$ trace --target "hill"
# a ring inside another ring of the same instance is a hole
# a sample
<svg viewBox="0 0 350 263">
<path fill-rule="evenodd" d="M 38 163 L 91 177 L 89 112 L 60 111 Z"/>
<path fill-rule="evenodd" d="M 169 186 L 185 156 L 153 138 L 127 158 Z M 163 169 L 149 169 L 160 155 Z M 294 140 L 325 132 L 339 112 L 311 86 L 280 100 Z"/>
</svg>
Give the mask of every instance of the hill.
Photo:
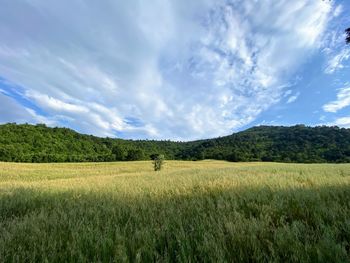
<svg viewBox="0 0 350 263">
<path fill-rule="evenodd" d="M 94 161 L 98 162 L 113 161 L 150 160 L 154 154 L 164 154 L 167 159 L 182 160 L 193 160 L 212 159 L 234 161 L 266 161 L 307 163 L 316 162 L 350 162 L 350 129 L 323 126 L 319 127 L 309 127 L 302 125 L 298 125 L 290 127 L 278 126 L 264 126 L 254 127 L 228 136 L 211 139 L 189 142 L 156 141 L 152 140 L 127 140 L 108 138 L 101 138 L 89 135 L 84 135 L 67 128 L 50 128 L 42 124 L 37 125 L 21 124 L 11 124 L 0 125 L 0 161 L 29 162 L 81 162 Z"/>
</svg>

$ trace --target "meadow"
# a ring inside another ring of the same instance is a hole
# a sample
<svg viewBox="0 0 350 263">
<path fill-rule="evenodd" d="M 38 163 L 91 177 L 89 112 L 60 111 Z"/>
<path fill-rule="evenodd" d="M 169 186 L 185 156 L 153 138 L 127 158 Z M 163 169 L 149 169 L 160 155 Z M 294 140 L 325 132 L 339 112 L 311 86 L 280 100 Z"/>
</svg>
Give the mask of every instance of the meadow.
<svg viewBox="0 0 350 263">
<path fill-rule="evenodd" d="M 151 161 L 134 162 L 43 164 L 28 164 L 0 163 L 0 262 L 350 262 L 350 164 L 292 164 L 270 163 L 234 163 L 219 161 L 166 161 L 163 171 L 154 173 Z"/>
</svg>

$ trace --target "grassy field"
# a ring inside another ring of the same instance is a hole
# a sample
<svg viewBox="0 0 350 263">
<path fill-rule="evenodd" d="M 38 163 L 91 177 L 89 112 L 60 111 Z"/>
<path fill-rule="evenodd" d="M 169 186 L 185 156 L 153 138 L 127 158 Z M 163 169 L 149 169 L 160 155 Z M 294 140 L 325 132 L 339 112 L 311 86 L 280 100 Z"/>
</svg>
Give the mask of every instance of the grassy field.
<svg viewBox="0 0 350 263">
<path fill-rule="evenodd" d="M 232 163 L 216 161 L 186 162 L 167 161 L 162 172 L 152 172 L 152 162 L 59 164 L 24 164 L 0 163 L 0 262 L 193 262 L 350 262 L 350 165 L 339 165 L 319 164 L 315 165 L 264 163 Z"/>
</svg>

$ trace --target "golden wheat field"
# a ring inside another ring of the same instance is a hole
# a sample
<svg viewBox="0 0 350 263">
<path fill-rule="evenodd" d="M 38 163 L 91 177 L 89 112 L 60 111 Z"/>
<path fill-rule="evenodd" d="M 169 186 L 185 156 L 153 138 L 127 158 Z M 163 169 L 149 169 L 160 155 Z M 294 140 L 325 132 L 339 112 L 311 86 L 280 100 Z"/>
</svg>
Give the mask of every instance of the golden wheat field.
<svg viewBox="0 0 350 263">
<path fill-rule="evenodd" d="M 289 164 L 267 163 L 234 163 L 208 160 L 198 162 L 166 161 L 163 171 L 154 173 L 151 162 L 43 164 L 28 164 L 0 163 L 0 262 L 350 262 L 350 164 Z"/>
</svg>

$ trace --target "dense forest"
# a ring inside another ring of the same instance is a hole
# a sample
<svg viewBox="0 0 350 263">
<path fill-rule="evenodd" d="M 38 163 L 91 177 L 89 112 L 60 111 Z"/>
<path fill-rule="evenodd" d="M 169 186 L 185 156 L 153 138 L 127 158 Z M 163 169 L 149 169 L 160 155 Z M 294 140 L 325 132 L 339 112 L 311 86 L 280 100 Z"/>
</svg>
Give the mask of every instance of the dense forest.
<svg viewBox="0 0 350 263">
<path fill-rule="evenodd" d="M 42 124 L 36 125 L 23 124 L 19 125 L 12 123 L 0 125 L 0 161 L 27 162 L 91 162 L 149 160 L 158 154 L 164 154 L 166 159 L 189 160 L 215 159 L 233 161 L 266 161 L 306 163 L 317 162 L 350 162 L 350 129 L 334 127 L 307 127 L 303 125 L 298 125 L 290 127 L 274 126 L 262 126 L 256 127 L 224 137 L 190 142 L 157 141 L 149 140 L 127 140 L 108 138 L 101 138 L 89 135 L 84 135 L 67 128 L 50 128 Z"/>
</svg>

